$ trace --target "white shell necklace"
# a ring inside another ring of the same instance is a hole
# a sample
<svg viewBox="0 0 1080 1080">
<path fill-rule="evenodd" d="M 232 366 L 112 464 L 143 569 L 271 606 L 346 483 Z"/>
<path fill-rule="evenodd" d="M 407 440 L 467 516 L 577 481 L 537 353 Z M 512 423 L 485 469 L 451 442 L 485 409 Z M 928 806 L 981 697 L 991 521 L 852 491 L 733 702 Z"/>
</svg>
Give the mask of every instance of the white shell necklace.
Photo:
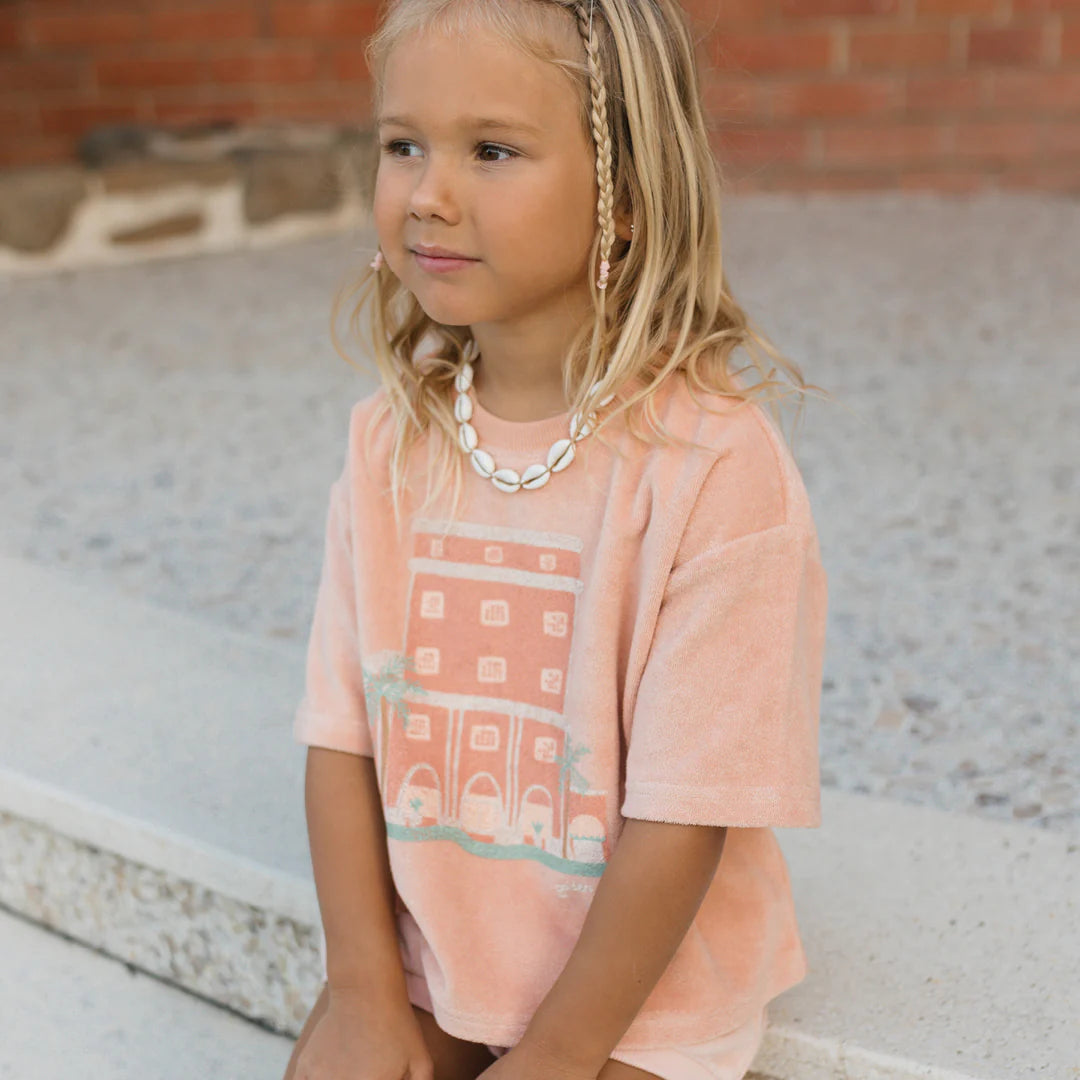
<svg viewBox="0 0 1080 1080">
<path fill-rule="evenodd" d="M 456 399 L 454 412 L 459 424 L 459 443 L 479 475 L 490 480 L 498 490 L 509 493 L 524 489 L 535 489 L 545 486 L 552 474 L 566 468 L 575 457 L 575 444 L 592 431 L 597 409 L 607 405 L 616 395 L 610 394 L 587 411 L 584 421 L 581 412 L 574 413 L 570 422 L 570 437 L 555 441 L 546 454 L 546 464 L 531 464 L 520 474 L 512 468 L 497 468 L 492 455 L 478 446 L 478 432 L 470 421 L 473 415 L 473 403 L 468 393 L 472 386 L 474 371 L 471 360 L 466 357 L 460 370 L 455 377 Z"/>
</svg>

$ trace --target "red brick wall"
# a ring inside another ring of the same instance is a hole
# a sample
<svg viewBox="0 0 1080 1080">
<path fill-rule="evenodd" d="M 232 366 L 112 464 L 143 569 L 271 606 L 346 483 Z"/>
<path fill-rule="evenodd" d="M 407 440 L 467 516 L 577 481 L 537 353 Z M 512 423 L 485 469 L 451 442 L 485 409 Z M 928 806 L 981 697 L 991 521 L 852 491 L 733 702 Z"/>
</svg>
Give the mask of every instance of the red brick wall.
<svg viewBox="0 0 1080 1080">
<path fill-rule="evenodd" d="M 947 191 L 1029 188 L 1080 193 L 1080 0 L 685 0 L 706 35 L 706 96 L 727 178 L 740 189 L 928 188 Z M 376 4 L 367 0 L 0 0 L 0 166 L 71 160 L 79 136 L 98 124 L 128 121 L 177 125 L 211 119 L 310 118 L 364 122 L 369 106 L 362 43 L 375 18 Z"/>
</svg>

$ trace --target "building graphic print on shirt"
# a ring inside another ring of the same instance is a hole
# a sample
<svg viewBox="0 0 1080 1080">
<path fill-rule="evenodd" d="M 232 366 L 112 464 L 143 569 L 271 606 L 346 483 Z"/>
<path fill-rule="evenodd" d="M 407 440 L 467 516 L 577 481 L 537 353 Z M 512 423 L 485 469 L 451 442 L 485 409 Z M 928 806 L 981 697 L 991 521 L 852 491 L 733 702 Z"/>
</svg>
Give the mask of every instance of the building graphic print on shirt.
<svg viewBox="0 0 1080 1080">
<path fill-rule="evenodd" d="M 388 835 L 402 841 L 451 840 L 478 857 L 536 860 L 572 875 L 599 877 L 610 854 L 606 833 L 606 791 L 591 789 L 587 776 L 588 747 L 575 740 L 564 709 L 576 605 L 581 591 L 581 540 L 573 536 L 458 522 L 416 520 L 412 526 L 409 585 L 403 650 L 365 657 L 364 681 Z"/>
</svg>

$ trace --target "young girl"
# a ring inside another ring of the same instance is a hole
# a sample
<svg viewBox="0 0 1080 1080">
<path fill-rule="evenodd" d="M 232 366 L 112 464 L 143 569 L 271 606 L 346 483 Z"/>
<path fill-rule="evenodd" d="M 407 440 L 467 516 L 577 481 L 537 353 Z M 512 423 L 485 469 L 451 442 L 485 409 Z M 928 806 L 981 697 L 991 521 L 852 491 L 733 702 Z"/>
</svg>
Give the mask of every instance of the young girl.
<svg viewBox="0 0 1080 1080">
<path fill-rule="evenodd" d="M 764 348 L 806 390 L 798 370 L 755 333 L 729 292 L 721 261 L 719 183 L 700 103 L 693 36 L 674 0 L 396 0 L 369 45 L 380 148 L 373 213 L 379 245 L 354 315 L 367 320 L 381 388 L 353 406 L 344 469 L 330 489 L 325 553 L 294 737 L 308 747 L 306 813 L 322 924 L 326 983 L 294 1050 L 288 1080 L 622 1080 L 743 1078 L 762 1040 L 768 1002 L 808 972 L 784 861 L 771 826 L 819 826 L 818 720 L 827 589 L 808 497 L 792 454 L 764 410 L 782 385 L 754 359 L 762 381 L 750 388 L 730 365 L 734 348 Z"/>
</svg>

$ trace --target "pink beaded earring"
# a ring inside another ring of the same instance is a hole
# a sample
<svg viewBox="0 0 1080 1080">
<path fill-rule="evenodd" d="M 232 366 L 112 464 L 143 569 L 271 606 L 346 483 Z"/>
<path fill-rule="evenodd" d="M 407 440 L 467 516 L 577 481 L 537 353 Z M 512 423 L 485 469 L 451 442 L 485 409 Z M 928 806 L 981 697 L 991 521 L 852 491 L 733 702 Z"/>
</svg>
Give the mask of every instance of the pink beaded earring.
<svg viewBox="0 0 1080 1080">
<path fill-rule="evenodd" d="M 381 249 L 378 249 L 374 257 L 369 265 L 373 270 L 377 270 L 381 269 L 385 261 Z"/>
<path fill-rule="evenodd" d="M 600 273 L 598 283 L 598 288 L 602 290 L 606 289 L 610 270 L 610 261 L 606 259 L 601 261 L 600 268 Z M 634 231 L 634 225 L 630 224 L 630 229 L 632 236 Z"/>
</svg>

